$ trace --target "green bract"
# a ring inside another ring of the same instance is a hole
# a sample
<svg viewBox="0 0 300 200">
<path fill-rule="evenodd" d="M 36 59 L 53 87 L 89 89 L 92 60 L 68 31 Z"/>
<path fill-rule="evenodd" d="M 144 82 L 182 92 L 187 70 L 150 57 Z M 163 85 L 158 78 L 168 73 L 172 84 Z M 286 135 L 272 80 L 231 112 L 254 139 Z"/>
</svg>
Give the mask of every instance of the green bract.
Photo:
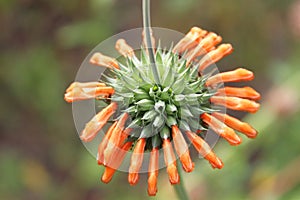
<svg viewBox="0 0 300 200">
<path fill-rule="evenodd" d="M 120 69 L 116 69 L 104 75 L 102 81 L 111 86 L 116 90 L 111 100 L 118 103 L 120 113 L 128 112 L 132 120 L 127 124 L 127 128 L 133 128 L 129 140 L 136 140 L 139 138 L 147 138 L 147 148 L 150 149 L 161 145 L 162 138 L 172 138 L 171 134 L 171 125 L 177 125 L 182 131 L 189 130 L 196 132 L 198 130 L 204 130 L 205 128 L 199 116 L 205 112 L 210 113 L 215 111 L 210 104 L 209 99 L 214 93 L 205 86 L 206 78 L 198 75 L 198 67 L 191 64 L 187 65 L 187 61 L 180 56 L 169 51 L 156 50 L 155 60 L 160 82 L 155 82 L 151 65 L 146 49 L 141 48 L 140 58 L 134 57 L 131 58 L 127 57 L 125 63 L 119 63 Z"/>
</svg>

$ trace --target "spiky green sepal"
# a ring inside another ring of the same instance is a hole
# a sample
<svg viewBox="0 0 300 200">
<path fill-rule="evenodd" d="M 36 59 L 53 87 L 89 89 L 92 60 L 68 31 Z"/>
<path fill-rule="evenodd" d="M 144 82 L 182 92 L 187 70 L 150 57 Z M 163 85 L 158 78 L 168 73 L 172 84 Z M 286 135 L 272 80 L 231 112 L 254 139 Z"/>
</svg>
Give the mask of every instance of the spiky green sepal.
<svg viewBox="0 0 300 200">
<path fill-rule="evenodd" d="M 209 98 L 215 94 L 204 85 L 208 77 L 198 76 L 198 66 L 187 65 L 186 60 L 171 51 L 162 51 L 159 47 L 155 55 L 155 60 L 160 82 L 158 84 L 154 78 L 151 64 L 146 49 L 142 48 L 139 60 L 137 57 L 127 58 L 125 64 L 119 63 L 120 69 L 115 69 L 109 74 L 103 76 L 105 82 L 116 90 L 111 100 L 118 103 L 120 112 L 126 112 L 130 114 L 131 120 L 126 127 L 134 129 L 131 133 L 130 140 L 136 140 L 139 138 L 147 138 L 147 146 L 150 150 L 153 147 L 160 146 L 163 138 L 172 138 L 170 129 L 174 124 L 184 131 L 189 130 L 196 132 L 198 130 L 204 130 L 205 128 L 199 116 L 204 113 L 210 113 L 216 111 L 210 106 Z"/>
</svg>

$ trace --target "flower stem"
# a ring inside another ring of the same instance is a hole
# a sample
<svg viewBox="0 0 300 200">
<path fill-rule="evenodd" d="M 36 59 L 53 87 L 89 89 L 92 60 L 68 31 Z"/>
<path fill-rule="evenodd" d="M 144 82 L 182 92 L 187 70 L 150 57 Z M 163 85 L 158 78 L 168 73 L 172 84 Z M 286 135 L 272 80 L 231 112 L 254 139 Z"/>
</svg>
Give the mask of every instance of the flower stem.
<svg viewBox="0 0 300 200">
<path fill-rule="evenodd" d="M 151 39 L 151 35 L 150 30 L 151 32 L 150 12 L 150 0 L 143 0 L 142 6 L 143 16 L 143 24 L 146 41 L 146 48 L 148 49 L 150 61 L 154 78 L 157 84 L 160 84 L 160 81 L 157 68 L 155 61 L 154 51 L 152 45 Z"/>
<path fill-rule="evenodd" d="M 189 198 L 187 194 L 186 190 L 184 186 L 184 183 L 182 179 L 182 169 L 179 167 L 178 168 L 178 172 L 180 177 L 181 177 L 180 183 L 175 185 L 174 184 L 174 188 L 176 192 L 177 196 L 179 200 L 189 200 Z M 180 166 L 179 165 L 178 159 L 177 161 L 177 166 Z"/>
</svg>

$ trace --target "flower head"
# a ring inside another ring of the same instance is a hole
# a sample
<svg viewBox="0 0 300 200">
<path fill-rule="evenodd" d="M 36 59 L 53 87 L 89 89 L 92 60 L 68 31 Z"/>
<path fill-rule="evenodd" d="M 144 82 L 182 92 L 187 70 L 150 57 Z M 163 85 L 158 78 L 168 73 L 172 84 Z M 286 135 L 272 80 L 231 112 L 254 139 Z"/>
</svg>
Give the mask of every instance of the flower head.
<svg viewBox="0 0 300 200">
<path fill-rule="evenodd" d="M 144 152 L 150 152 L 148 171 L 148 194 L 152 196 L 157 192 L 157 181 L 159 166 L 159 155 L 161 150 L 168 175 L 171 184 L 178 184 L 180 180 L 176 159 L 177 155 L 183 168 L 187 172 L 193 171 L 194 167 L 189 151 L 189 144 L 193 145 L 198 152 L 210 163 L 213 168 L 223 168 L 223 162 L 216 155 L 204 139 L 206 130 L 210 127 L 213 131 L 232 145 L 238 145 L 242 141 L 235 131 L 236 130 L 251 138 L 256 138 L 257 131 L 248 124 L 219 111 L 218 107 L 225 107 L 232 110 L 243 111 L 253 113 L 259 109 L 259 105 L 256 101 L 261 97 L 255 90 L 249 87 L 221 87 L 223 83 L 245 81 L 251 81 L 254 77 L 253 73 L 247 69 L 239 68 L 232 71 L 214 74 L 204 72 L 210 69 L 210 66 L 232 52 L 234 48 L 229 44 L 222 44 L 217 46 L 223 39 L 216 34 L 194 26 L 175 46 L 168 51 L 157 48 L 155 54 L 155 63 L 151 63 L 146 47 L 140 50 L 140 57 L 122 38 L 116 42 L 116 48 L 126 61 L 122 63 L 115 59 L 96 52 L 90 59 L 91 64 L 108 68 L 102 76 L 100 82 L 74 83 L 67 89 L 65 96 L 66 102 L 95 98 L 108 103 L 107 107 L 102 110 L 87 123 L 80 137 L 85 142 L 90 142 L 111 118 L 114 122 L 107 131 L 98 148 L 98 164 L 106 166 L 101 180 L 107 184 L 121 164 L 127 152 L 132 152 L 128 174 L 128 181 L 132 186 L 138 182 L 140 169 L 145 161 Z M 158 77 L 154 77 L 152 64 L 156 66 Z M 151 42 L 155 42 L 153 36 Z"/>
</svg>

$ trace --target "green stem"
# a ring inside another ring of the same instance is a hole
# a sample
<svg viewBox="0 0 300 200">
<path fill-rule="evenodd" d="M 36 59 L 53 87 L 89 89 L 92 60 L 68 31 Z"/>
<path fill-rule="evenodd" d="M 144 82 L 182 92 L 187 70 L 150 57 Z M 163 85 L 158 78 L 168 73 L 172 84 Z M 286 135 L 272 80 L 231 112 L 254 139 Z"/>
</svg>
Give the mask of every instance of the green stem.
<svg viewBox="0 0 300 200">
<path fill-rule="evenodd" d="M 157 84 L 160 84 L 160 81 L 158 72 L 157 67 L 155 61 L 154 51 L 152 45 L 151 38 L 151 34 L 150 12 L 150 0 L 143 0 L 143 6 L 142 4 L 143 10 L 143 25 L 145 33 L 146 42 L 146 46 L 148 50 L 149 54 L 149 57 L 153 73 L 153 75 Z M 181 183 L 179 184 L 174 185 L 175 190 L 179 200 L 187 200 L 189 199 L 186 191 L 184 187 L 184 184 L 182 178 L 181 179 Z M 182 177 L 181 172 L 181 168 L 178 168 L 178 172 L 180 177 Z M 178 166 L 180 165 L 177 162 Z"/>
<path fill-rule="evenodd" d="M 157 84 L 160 84 L 160 81 L 157 68 L 155 61 L 154 51 L 152 46 L 151 37 L 151 31 L 150 12 L 150 0 L 143 0 L 143 5 L 142 3 L 143 11 L 143 25 L 145 33 L 146 43 L 146 48 L 148 49 L 150 62 L 151 65 L 154 78 Z"/>
<path fill-rule="evenodd" d="M 179 200 L 189 200 L 189 198 L 187 194 L 186 190 L 184 186 L 184 183 L 182 179 L 182 169 L 179 167 L 178 168 L 178 172 L 181 179 L 179 184 L 174 185 L 174 188 L 176 192 L 177 196 Z M 178 159 L 177 162 L 177 166 L 179 166 L 179 164 Z"/>
</svg>

